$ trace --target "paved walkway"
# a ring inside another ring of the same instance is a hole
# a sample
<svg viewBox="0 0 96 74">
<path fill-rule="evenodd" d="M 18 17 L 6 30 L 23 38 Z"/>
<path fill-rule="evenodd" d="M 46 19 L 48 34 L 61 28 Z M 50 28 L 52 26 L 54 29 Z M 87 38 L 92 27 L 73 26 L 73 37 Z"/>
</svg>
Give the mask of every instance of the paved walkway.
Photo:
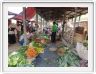
<svg viewBox="0 0 96 74">
<path fill-rule="evenodd" d="M 35 61 L 36 63 L 36 67 L 58 67 L 58 64 L 56 62 L 57 57 L 58 57 L 56 53 L 56 52 L 48 50 L 50 49 L 48 48 L 55 47 L 56 47 L 56 45 L 51 43 L 51 44 L 48 45 L 45 49 L 44 53 L 39 55 Z"/>
</svg>

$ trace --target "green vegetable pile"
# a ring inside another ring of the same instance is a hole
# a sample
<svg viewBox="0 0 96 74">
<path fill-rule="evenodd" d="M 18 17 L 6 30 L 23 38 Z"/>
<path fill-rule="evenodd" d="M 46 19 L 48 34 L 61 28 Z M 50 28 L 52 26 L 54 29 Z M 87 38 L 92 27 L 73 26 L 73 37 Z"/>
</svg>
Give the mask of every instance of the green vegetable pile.
<svg viewBox="0 0 96 74">
<path fill-rule="evenodd" d="M 35 42 L 36 41 L 32 41 L 31 43 L 33 47 L 43 47 L 43 44 Z"/>
<path fill-rule="evenodd" d="M 18 52 L 14 52 L 10 54 L 8 60 L 8 66 L 10 67 L 14 67 L 26 64 L 26 61 L 25 56 L 24 56 Z"/>
<path fill-rule="evenodd" d="M 20 47 L 20 48 L 17 52 L 13 52 L 9 54 L 8 59 L 8 66 L 11 67 L 22 67 L 31 66 L 31 67 L 35 65 L 31 64 L 31 65 L 26 64 L 28 63 L 26 59 L 25 52 L 27 50 L 27 46 L 24 46 Z"/>
<path fill-rule="evenodd" d="M 84 40 L 83 45 L 86 47 L 88 47 L 88 40 Z"/>
<path fill-rule="evenodd" d="M 71 50 L 67 50 L 64 54 L 63 56 L 59 56 L 57 59 L 57 64 L 58 62 L 59 67 L 76 67 L 80 66 L 80 60 L 79 56 L 75 55 Z"/>
<path fill-rule="evenodd" d="M 47 41 L 49 39 L 48 35 L 44 34 L 40 34 L 39 37 L 42 38 L 46 39 Z"/>
<path fill-rule="evenodd" d="M 33 40 L 30 44 L 30 46 L 34 47 L 38 54 L 41 53 L 45 52 L 44 51 L 45 45 L 40 43 L 38 43 L 34 41 Z"/>
</svg>

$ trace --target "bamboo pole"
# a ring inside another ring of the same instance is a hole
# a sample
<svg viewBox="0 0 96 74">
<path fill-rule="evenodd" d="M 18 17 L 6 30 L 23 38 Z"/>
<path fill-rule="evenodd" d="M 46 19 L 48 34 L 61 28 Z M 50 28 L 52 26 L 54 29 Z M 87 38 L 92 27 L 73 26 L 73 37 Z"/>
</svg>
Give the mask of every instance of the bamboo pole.
<svg viewBox="0 0 96 74">
<path fill-rule="evenodd" d="M 24 45 L 27 45 L 27 40 L 26 33 L 27 35 L 26 30 L 26 7 L 23 7 L 23 24 L 24 36 Z"/>
</svg>

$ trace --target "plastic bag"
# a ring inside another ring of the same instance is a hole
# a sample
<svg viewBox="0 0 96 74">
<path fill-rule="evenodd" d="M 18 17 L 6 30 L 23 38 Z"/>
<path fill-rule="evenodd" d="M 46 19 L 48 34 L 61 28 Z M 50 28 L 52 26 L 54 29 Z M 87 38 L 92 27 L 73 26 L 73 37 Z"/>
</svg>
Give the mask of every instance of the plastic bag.
<svg viewBox="0 0 96 74">
<path fill-rule="evenodd" d="M 83 46 L 83 43 L 77 43 L 76 48 L 76 50 L 80 58 L 84 60 L 88 60 L 88 52 L 87 48 Z"/>
</svg>

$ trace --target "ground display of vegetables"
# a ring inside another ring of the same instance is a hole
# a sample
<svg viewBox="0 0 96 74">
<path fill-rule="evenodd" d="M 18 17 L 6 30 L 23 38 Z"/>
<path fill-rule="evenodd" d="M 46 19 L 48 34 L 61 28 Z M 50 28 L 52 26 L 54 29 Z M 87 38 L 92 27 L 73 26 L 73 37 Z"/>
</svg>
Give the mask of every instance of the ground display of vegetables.
<svg viewBox="0 0 96 74">
<path fill-rule="evenodd" d="M 80 67 L 80 60 L 81 60 L 78 55 L 75 55 L 72 50 L 67 47 L 63 45 L 57 46 L 55 44 L 52 45 L 53 44 L 49 43 L 48 44 L 49 38 L 47 35 L 43 34 L 42 34 L 40 35 L 39 35 L 33 38 L 31 42 L 26 46 L 21 46 L 18 51 L 10 53 L 8 57 L 8 66 L 11 67 L 51 67 L 49 66 L 56 67 Z M 55 47 L 58 49 L 55 51 L 49 51 L 48 46 L 50 49 L 50 45 L 53 46 L 55 45 Z M 45 61 L 47 65 L 44 64 Z M 39 66 L 38 64 L 39 62 Z"/>
</svg>

